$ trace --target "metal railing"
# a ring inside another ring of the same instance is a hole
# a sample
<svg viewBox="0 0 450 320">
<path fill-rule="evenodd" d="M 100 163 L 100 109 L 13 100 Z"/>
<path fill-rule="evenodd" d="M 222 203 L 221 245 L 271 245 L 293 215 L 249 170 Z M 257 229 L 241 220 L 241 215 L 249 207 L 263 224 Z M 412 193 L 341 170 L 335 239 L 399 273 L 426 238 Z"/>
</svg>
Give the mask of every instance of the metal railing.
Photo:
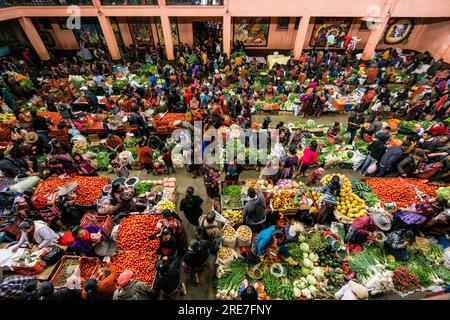
<svg viewBox="0 0 450 320">
<path fill-rule="evenodd" d="M 171 6 L 179 5 L 184 6 L 223 6 L 223 0 L 166 0 L 166 5 Z"/>
<path fill-rule="evenodd" d="M 158 1 L 156 0 L 101 0 L 101 4 L 104 5 L 115 5 L 119 6 L 124 5 L 137 5 L 135 6 L 142 5 L 158 5 Z"/>
<path fill-rule="evenodd" d="M 84 6 L 82 5 L 87 5 L 91 6 L 92 4 L 92 0 L 33 0 L 29 1 L 17 0 L 0 0 L 0 7 L 24 6 L 60 6 L 77 5 Z"/>
</svg>

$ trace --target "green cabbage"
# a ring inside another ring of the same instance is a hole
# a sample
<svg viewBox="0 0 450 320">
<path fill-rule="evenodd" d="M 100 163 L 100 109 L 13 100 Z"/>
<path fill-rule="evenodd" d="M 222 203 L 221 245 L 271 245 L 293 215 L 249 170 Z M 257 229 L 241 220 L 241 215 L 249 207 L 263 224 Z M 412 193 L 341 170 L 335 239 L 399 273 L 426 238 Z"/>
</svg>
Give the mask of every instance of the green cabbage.
<svg viewBox="0 0 450 320">
<path fill-rule="evenodd" d="M 306 242 L 302 242 L 300 245 L 300 249 L 304 252 L 309 252 L 310 250 L 309 246 Z"/>
</svg>

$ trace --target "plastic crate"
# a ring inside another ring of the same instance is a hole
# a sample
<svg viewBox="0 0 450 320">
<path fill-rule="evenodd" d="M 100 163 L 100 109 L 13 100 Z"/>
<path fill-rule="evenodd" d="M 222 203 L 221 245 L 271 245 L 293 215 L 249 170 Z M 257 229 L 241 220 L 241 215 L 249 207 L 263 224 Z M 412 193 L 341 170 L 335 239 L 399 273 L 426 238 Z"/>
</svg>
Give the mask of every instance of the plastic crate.
<svg viewBox="0 0 450 320">
<path fill-rule="evenodd" d="M 9 186 L 13 185 L 16 183 L 12 180 L 4 179 L 0 179 L 0 192 L 3 192 L 7 190 Z"/>
<path fill-rule="evenodd" d="M 4 232 L 0 232 L 0 243 L 4 242 L 8 242 L 9 243 L 15 241 L 15 239 L 14 239 L 8 235 L 8 234 Z"/>
<path fill-rule="evenodd" d="M 17 239 L 17 238 L 21 233 L 19 226 L 22 221 L 22 219 L 16 216 L 9 216 L 5 217 L 0 217 L 0 231 L 5 233 L 12 238 Z M 5 226 L 1 226 L 1 225 L 5 224 Z"/>
<path fill-rule="evenodd" d="M 109 237 L 114 226 L 114 222 L 111 216 L 106 216 L 98 215 L 90 213 L 85 213 L 81 220 L 80 225 L 81 226 L 83 227 L 89 225 L 89 224 L 94 225 L 101 227 L 104 233 Z"/>
<path fill-rule="evenodd" d="M 94 257 L 82 257 L 76 256 L 66 255 L 61 258 L 60 263 L 58 267 L 52 277 L 50 281 L 55 287 L 55 288 L 59 288 L 63 286 L 65 286 L 65 284 L 61 286 L 57 285 L 56 285 L 58 280 L 60 277 L 65 265 L 66 260 L 72 259 L 76 259 L 79 267 L 84 263 L 88 262 L 86 261 L 91 261 L 95 263 L 95 266 L 92 273 L 88 276 L 84 278 L 81 278 L 81 282 L 83 282 L 92 277 L 95 275 L 98 269 L 100 264 L 100 260 L 98 258 Z"/>
</svg>

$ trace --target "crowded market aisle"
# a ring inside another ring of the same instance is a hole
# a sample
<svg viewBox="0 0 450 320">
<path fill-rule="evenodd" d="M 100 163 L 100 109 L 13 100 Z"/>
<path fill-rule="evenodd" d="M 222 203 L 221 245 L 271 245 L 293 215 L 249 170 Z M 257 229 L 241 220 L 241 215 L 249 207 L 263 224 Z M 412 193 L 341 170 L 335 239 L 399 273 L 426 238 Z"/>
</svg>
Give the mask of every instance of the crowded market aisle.
<svg viewBox="0 0 450 320">
<path fill-rule="evenodd" d="M 64 299 L 69 292 L 86 300 L 181 299 L 301 299 L 354 299 L 409 297 L 421 290 L 447 289 L 450 278 L 448 267 L 449 133 L 448 124 L 450 80 L 447 66 L 426 54 L 406 53 L 392 49 L 380 52 L 366 65 L 350 51 L 343 53 L 313 50 L 298 61 L 288 58 L 288 65 L 257 65 L 243 52 L 235 52 L 229 60 L 217 49 L 179 46 L 175 63 L 167 64 L 154 49 L 145 64 L 112 65 L 103 54 L 92 65 L 83 58 L 70 63 L 65 59 L 56 67 L 19 63 L 21 70 L 11 61 L 3 60 L 3 108 L 9 112 L 2 116 L 2 196 L 2 265 L 7 276 L 0 284 L 0 292 L 5 298 Z M 186 164 L 184 149 L 200 148 L 192 130 L 195 119 L 203 123 L 201 147 L 205 154 L 216 138 L 208 135 L 210 129 L 226 138 L 214 153 L 216 164 Z M 267 133 L 243 142 L 236 138 L 244 127 Z M 270 148 L 252 145 L 277 134 L 279 138 Z M 177 137 L 170 137 L 174 129 L 186 129 Z M 9 286 L 18 286 L 18 291 L 8 292 Z M 430 72 L 424 71 L 423 64 L 429 65 Z"/>
</svg>

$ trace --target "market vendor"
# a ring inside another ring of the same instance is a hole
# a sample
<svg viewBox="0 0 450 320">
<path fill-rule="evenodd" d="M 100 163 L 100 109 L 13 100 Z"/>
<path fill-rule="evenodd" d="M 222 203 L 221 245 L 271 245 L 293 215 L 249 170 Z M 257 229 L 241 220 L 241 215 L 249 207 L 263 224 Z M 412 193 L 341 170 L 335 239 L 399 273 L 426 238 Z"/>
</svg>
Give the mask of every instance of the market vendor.
<svg viewBox="0 0 450 320">
<path fill-rule="evenodd" d="M 407 249 L 407 246 L 414 243 L 415 239 L 414 233 L 410 230 L 400 229 L 392 232 L 388 234 L 386 239 L 384 242 L 384 247 L 388 252 L 394 256 L 396 260 L 400 261 L 404 261 L 408 260 L 409 256 Z"/>
<path fill-rule="evenodd" d="M 328 129 L 327 134 L 327 141 L 336 144 L 340 142 L 338 137 L 340 133 L 340 123 L 336 121 L 332 124 L 334 125 Z"/>
<path fill-rule="evenodd" d="M 145 209 L 146 205 L 137 201 L 134 194 L 134 188 L 130 187 L 126 187 L 123 183 L 119 181 L 115 181 L 112 185 L 111 193 L 112 203 L 114 207 L 113 211 L 116 216 L 117 214 L 117 219 L 121 219 L 122 216 L 130 212 L 134 212 Z"/>
<path fill-rule="evenodd" d="M 184 296 L 187 293 L 185 284 L 183 282 L 180 275 L 180 269 L 181 261 L 179 257 L 171 261 L 166 258 L 164 258 L 157 262 L 155 268 L 158 272 L 158 276 L 155 281 L 151 291 L 151 296 L 156 299 L 159 298 L 161 291 L 165 297 L 172 298 L 179 294 Z"/>
<path fill-rule="evenodd" d="M 155 240 L 160 234 L 165 227 L 171 230 L 173 235 L 174 235 L 177 242 L 177 248 L 180 252 L 184 250 L 186 246 L 187 242 L 187 236 L 181 219 L 175 211 L 171 211 L 165 208 L 162 212 L 162 218 L 156 224 L 158 231 L 148 237 L 151 240 Z"/>
<path fill-rule="evenodd" d="M 281 164 L 281 176 L 280 174 L 281 179 L 290 179 L 294 174 L 297 165 L 299 161 L 297 154 L 296 156 L 297 151 L 296 147 L 292 146 L 291 146 L 286 156 L 282 159 Z"/>
<path fill-rule="evenodd" d="M 27 242 L 30 246 L 32 245 L 33 250 L 40 250 L 40 249 L 54 246 L 58 244 L 59 235 L 52 230 L 44 221 L 38 220 L 33 221 L 26 219 L 18 226 L 21 231 L 21 236 L 17 244 L 12 245 L 8 248 L 11 248 L 14 253 L 23 245 Z"/>
<path fill-rule="evenodd" d="M 399 208 L 394 217 L 394 221 L 398 224 L 399 223 L 404 228 L 412 228 L 415 226 L 420 226 L 425 224 L 430 221 L 430 220 L 444 211 L 448 205 L 446 199 L 441 197 L 437 197 L 428 201 L 423 201 L 412 205 L 408 207 Z"/>
<path fill-rule="evenodd" d="M 320 209 L 316 217 L 315 216 L 316 223 L 323 224 L 332 216 L 334 209 L 336 205 L 336 200 L 339 195 L 341 190 L 342 182 L 338 176 L 334 175 L 329 183 L 327 183 L 320 189 L 316 189 L 316 192 L 324 193 L 324 197 L 323 197 Z"/>
<path fill-rule="evenodd" d="M 275 91 L 274 87 L 273 86 L 271 81 L 266 87 L 264 90 L 264 99 L 268 100 L 273 99 Z"/>
<path fill-rule="evenodd" d="M 103 241 L 109 239 L 103 232 L 102 228 L 98 226 L 92 225 L 82 227 L 80 226 L 76 226 L 72 229 L 72 233 L 74 240 L 72 246 L 75 250 L 83 255 L 88 256 L 95 256 L 95 249 L 96 245 Z"/>
<path fill-rule="evenodd" d="M 158 238 L 159 242 L 159 246 L 157 251 L 160 256 L 171 258 L 175 257 L 176 254 L 179 246 L 178 245 L 177 240 L 175 236 L 169 228 L 164 228 L 155 236 Z"/>
<path fill-rule="evenodd" d="M 123 151 L 124 143 L 122 139 L 118 136 L 111 133 L 109 133 L 107 138 L 105 144 L 108 150 L 115 152 L 119 152 Z"/>
<path fill-rule="evenodd" d="M 114 264 L 112 264 L 109 257 L 104 257 L 103 261 L 106 265 L 98 270 L 95 279 L 97 282 L 97 296 L 99 300 L 112 300 L 114 293 L 116 289 L 116 285 L 115 284 L 117 276 L 116 268 Z"/>
<path fill-rule="evenodd" d="M 118 287 L 115 291 L 113 296 L 113 300 L 147 300 L 149 296 L 150 289 L 148 285 L 140 280 L 133 279 L 134 272 L 130 270 L 126 270 L 121 273 L 117 279 L 117 283 Z"/>
<path fill-rule="evenodd" d="M 259 285 L 260 284 L 256 283 L 251 284 L 247 279 L 244 279 L 241 284 L 239 291 L 239 295 L 242 301 L 258 301 L 258 291 Z"/>
<path fill-rule="evenodd" d="M 363 244 L 367 240 L 368 236 L 377 230 L 377 228 L 383 231 L 387 231 L 391 229 L 392 222 L 392 218 L 390 216 L 383 214 L 375 213 L 371 215 L 366 215 L 360 218 L 354 220 L 348 231 L 345 238 L 346 242 L 354 243 L 359 244 Z"/>
<path fill-rule="evenodd" d="M 306 175 L 305 172 L 310 166 L 314 164 L 318 167 L 320 167 L 320 163 L 317 161 L 318 155 L 318 148 L 319 146 L 316 140 L 313 140 L 308 147 L 305 148 L 303 155 L 300 160 L 300 164 L 297 172 L 295 176 L 296 178 L 301 172 L 303 177 L 307 176 Z"/>
<path fill-rule="evenodd" d="M 261 190 L 258 189 L 258 193 L 257 194 L 254 188 L 250 187 L 247 191 L 248 201 L 245 205 L 243 209 L 243 215 L 244 223 L 251 228 L 253 232 L 258 232 L 263 229 L 266 221 L 266 205 L 265 198 Z"/>
<path fill-rule="evenodd" d="M 272 226 L 259 232 L 252 246 L 252 253 L 260 257 L 261 260 L 263 260 L 265 255 L 272 254 L 274 250 L 275 252 L 291 264 L 298 264 L 292 258 L 286 245 L 286 236 L 285 232 L 283 228 L 278 226 Z"/>
<path fill-rule="evenodd" d="M 77 170 L 79 175 L 86 176 L 98 176 L 97 172 L 96 171 L 96 166 L 90 159 L 85 156 L 78 153 L 74 153 L 72 154 L 73 164 L 74 166 Z"/>
<path fill-rule="evenodd" d="M 36 280 L 34 276 L 15 275 L 5 278 L 3 276 L 3 270 L 4 269 L 0 268 L 0 300 L 16 300 L 22 297 L 28 287 L 36 287 Z"/>
</svg>

